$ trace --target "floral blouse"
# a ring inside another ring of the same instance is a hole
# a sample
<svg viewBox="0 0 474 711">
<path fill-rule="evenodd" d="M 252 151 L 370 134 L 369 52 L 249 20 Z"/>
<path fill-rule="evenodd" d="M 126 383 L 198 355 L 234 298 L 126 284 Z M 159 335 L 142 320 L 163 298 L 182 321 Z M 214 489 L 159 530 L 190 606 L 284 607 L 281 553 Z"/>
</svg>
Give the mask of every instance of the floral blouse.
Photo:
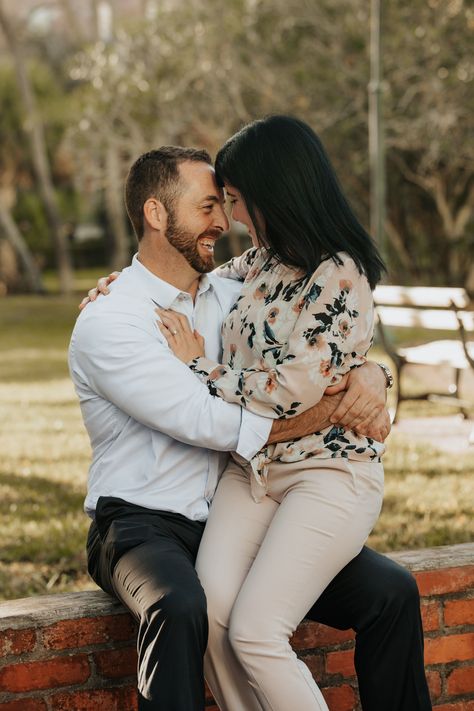
<svg viewBox="0 0 474 711">
<path fill-rule="evenodd" d="M 286 418 L 299 414 L 319 402 L 328 386 L 336 383 L 352 368 L 364 363 L 372 341 L 374 325 L 374 308 L 371 290 L 366 277 L 360 273 L 354 261 L 344 252 L 337 255 L 338 264 L 329 257 L 310 275 L 281 264 L 263 249 L 251 248 L 242 255 L 231 260 L 215 271 L 220 276 L 244 281 L 241 293 L 222 326 L 223 360 L 221 364 L 202 356 L 187 364 L 207 385 L 211 393 L 229 402 L 234 402 L 257 414 L 273 418 Z M 384 444 L 334 425 L 313 434 L 287 442 L 267 446 L 255 456 L 251 463 L 257 481 L 263 485 L 271 461 L 294 462 L 311 457 L 320 458 L 343 457 L 349 459 L 378 462 L 384 450 Z"/>
</svg>

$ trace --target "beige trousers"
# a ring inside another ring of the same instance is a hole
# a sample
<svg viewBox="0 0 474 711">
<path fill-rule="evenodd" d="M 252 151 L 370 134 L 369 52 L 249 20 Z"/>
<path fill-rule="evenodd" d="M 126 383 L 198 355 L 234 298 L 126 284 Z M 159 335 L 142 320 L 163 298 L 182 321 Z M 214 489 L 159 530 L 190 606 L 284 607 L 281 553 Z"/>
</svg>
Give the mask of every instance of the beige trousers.
<svg viewBox="0 0 474 711">
<path fill-rule="evenodd" d="M 297 658 L 288 641 L 303 617 L 336 574 L 360 551 L 380 512 L 383 494 L 383 468 L 381 464 L 334 459 L 310 459 L 290 464 L 275 462 L 270 465 L 267 494 L 259 504 L 254 501 L 250 492 L 251 469 L 231 461 L 219 483 L 199 550 L 196 567 L 207 597 L 209 622 L 209 641 L 205 661 L 205 677 L 222 711 L 308 711 L 329 709 L 307 666 Z"/>
</svg>

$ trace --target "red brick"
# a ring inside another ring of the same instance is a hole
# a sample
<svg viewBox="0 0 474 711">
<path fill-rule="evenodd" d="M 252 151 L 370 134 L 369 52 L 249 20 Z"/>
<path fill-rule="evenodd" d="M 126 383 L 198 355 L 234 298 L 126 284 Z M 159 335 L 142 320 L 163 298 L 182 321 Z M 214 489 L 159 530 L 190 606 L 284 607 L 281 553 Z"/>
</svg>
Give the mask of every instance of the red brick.
<svg viewBox="0 0 474 711">
<path fill-rule="evenodd" d="M 6 666 L 0 669 L 0 686 L 4 691 L 15 692 L 21 692 L 39 689 L 53 688 L 76 683 L 83 683 L 90 677 L 90 670 L 88 660 L 84 654 L 75 656 L 64 657 L 43 661 L 31 662 Z"/>
<path fill-rule="evenodd" d="M 0 703 L 0 711 L 47 711 L 47 707 L 45 702 L 41 699 L 27 698 L 23 698 L 11 701 L 4 703 Z"/>
<path fill-rule="evenodd" d="M 469 701 L 461 701 L 450 703 L 445 704 L 438 706 L 438 705 L 433 707 L 433 711 L 474 711 L 474 700 Z"/>
<path fill-rule="evenodd" d="M 454 669 L 449 676 L 447 681 L 448 687 L 448 695 L 457 695 L 474 693 L 474 666 L 467 666 Z"/>
<path fill-rule="evenodd" d="M 94 654 L 94 658 L 98 672 L 101 676 L 109 678 L 118 678 L 136 675 L 137 671 L 137 653 L 135 647 L 127 647 L 121 649 L 109 650 L 98 652 Z"/>
<path fill-rule="evenodd" d="M 54 711 L 99 711 L 136 711 L 137 707 L 137 696 L 135 687 L 119 687 L 121 688 L 91 690 L 57 694 L 51 698 L 51 709 Z"/>
<path fill-rule="evenodd" d="M 310 649 L 337 644 L 354 639 L 354 632 L 351 630 L 339 630 L 315 623 L 307 622 L 302 624 L 298 627 L 291 640 L 291 644 L 294 649 Z"/>
<path fill-rule="evenodd" d="M 444 621 L 447 626 L 451 626 L 474 625 L 474 599 L 466 599 L 464 600 L 450 600 L 445 602 L 444 607 Z"/>
<path fill-rule="evenodd" d="M 1 632 L 0 645 L 0 656 L 18 655 L 32 651 L 35 645 L 36 639 L 36 635 L 35 630 L 31 629 L 16 630 L 8 629 Z"/>
<path fill-rule="evenodd" d="M 427 638 L 425 641 L 425 664 L 431 664 L 444 663 L 452 661 L 461 661 L 474 659 L 474 633 L 452 635 L 435 638 Z"/>
<path fill-rule="evenodd" d="M 474 585 L 474 566 L 463 566 L 465 567 L 452 568 L 440 570 L 426 571 L 415 573 L 416 579 L 421 596 L 426 596 L 461 591 L 469 588 Z"/>
<path fill-rule="evenodd" d="M 441 694 L 441 687 L 442 689 L 441 678 L 439 672 L 435 671 L 427 671 L 426 676 L 431 698 L 432 700 L 438 698 Z"/>
<path fill-rule="evenodd" d="M 309 654 L 302 657 L 302 661 L 307 665 L 311 673 L 316 680 L 320 680 L 324 674 L 324 654 Z"/>
<path fill-rule="evenodd" d="M 438 602 L 426 602 L 421 604 L 421 611 L 423 623 L 423 628 L 425 632 L 432 631 L 439 629 L 439 618 L 440 606 Z"/>
<path fill-rule="evenodd" d="M 205 685 L 205 697 L 206 701 L 213 702 L 214 702 L 214 700 L 210 690 L 206 682 Z"/>
<path fill-rule="evenodd" d="M 356 700 L 354 691 L 352 687 L 348 685 L 337 687 L 330 687 L 322 688 L 321 690 L 326 701 L 331 711 L 352 711 L 356 706 Z"/>
<path fill-rule="evenodd" d="M 45 648 L 56 649 L 78 648 L 111 641 L 123 641 L 133 638 L 136 633 L 135 623 L 129 614 L 125 614 L 102 617 L 63 620 L 43 629 L 43 643 Z"/>
<path fill-rule="evenodd" d="M 345 677 L 350 677 L 355 676 L 354 659 L 353 649 L 343 651 L 331 652 L 326 655 L 326 671 L 330 674 L 341 674 Z"/>
</svg>

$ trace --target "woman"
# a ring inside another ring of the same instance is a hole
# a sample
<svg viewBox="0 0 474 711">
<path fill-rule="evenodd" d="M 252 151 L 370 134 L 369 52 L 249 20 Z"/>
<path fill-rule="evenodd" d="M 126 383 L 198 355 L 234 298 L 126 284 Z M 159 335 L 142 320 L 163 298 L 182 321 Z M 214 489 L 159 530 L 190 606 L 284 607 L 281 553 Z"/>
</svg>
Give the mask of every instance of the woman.
<svg viewBox="0 0 474 711">
<path fill-rule="evenodd" d="M 352 368 L 362 364 L 372 341 L 374 318 L 372 292 L 384 267 L 372 241 L 356 219 L 344 197 L 320 140 L 308 125 L 291 117 L 273 116 L 248 125 L 228 141 L 216 156 L 216 174 L 232 203 L 232 217 L 248 226 L 254 247 L 219 270 L 221 275 L 244 280 L 242 293 L 223 325 L 223 363 L 210 362 L 204 355 L 204 342 L 182 315 L 159 309 L 160 329 L 173 350 L 216 395 L 263 415 L 278 418 L 291 417 L 318 403 L 328 385 L 335 384 Z M 299 440 L 266 447 L 249 465 L 234 456 L 223 475 L 214 498 L 196 566 L 208 600 L 210 632 L 205 676 L 221 709 L 319 710 L 328 708 L 307 667 L 294 655 L 288 640 L 309 607 L 339 571 L 360 551 L 380 512 L 383 493 L 382 444 L 335 426 Z M 314 581 L 314 570 L 320 570 L 319 580 Z"/>
</svg>

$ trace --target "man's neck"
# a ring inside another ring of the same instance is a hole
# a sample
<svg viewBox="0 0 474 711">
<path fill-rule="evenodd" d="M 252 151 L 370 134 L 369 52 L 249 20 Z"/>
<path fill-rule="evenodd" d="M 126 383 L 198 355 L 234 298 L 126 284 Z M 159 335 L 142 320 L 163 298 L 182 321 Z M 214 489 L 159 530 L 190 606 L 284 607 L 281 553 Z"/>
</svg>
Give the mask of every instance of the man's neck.
<svg viewBox="0 0 474 711">
<path fill-rule="evenodd" d="M 196 296 L 201 275 L 193 269 L 181 254 L 177 259 L 170 255 L 164 255 L 160 259 L 148 249 L 139 245 L 138 258 L 141 264 L 156 276 L 170 284 L 181 291 L 189 293 L 194 301 Z"/>
</svg>

